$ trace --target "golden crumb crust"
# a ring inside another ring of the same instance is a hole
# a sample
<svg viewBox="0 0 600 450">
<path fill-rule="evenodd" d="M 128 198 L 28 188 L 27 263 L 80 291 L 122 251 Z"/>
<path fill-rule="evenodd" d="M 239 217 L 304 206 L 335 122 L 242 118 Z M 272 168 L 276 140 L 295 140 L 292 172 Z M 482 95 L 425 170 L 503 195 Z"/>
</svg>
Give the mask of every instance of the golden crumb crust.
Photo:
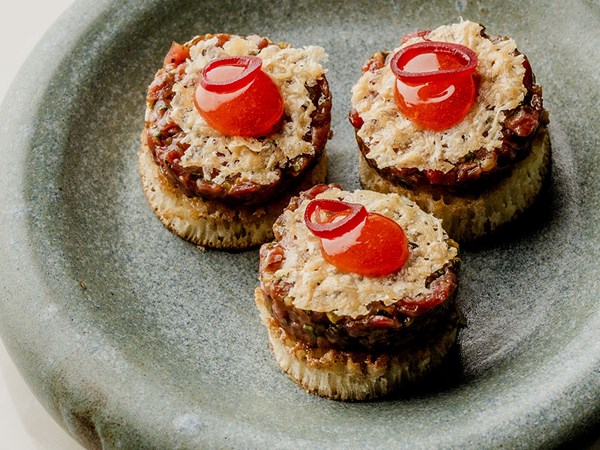
<svg viewBox="0 0 600 450">
<path fill-rule="evenodd" d="M 285 209 L 275 225 L 277 241 L 285 253 L 283 260 L 275 272 L 261 271 L 260 278 L 263 285 L 270 285 L 277 279 L 291 287 L 287 295 L 294 307 L 304 310 L 329 313 L 355 318 L 368 314 L 370 305 L 379 302 L 388 307 L 401 299 L 420 298 L 432 295 L 435 289 L 428 281 L 433 274 L 449 266 L 457 258 L 458 250 L 454 242 L 450 241 L 439 219 L 425 212 L 411 200 L 395 194 L 383 194 L 369 190 L 345 191 L 337 187 L 332 187 L 316 195 L 315 199 L 330 199 L 365 205 L 369 212 L 381 214 L 394 221 L 402 228 L 411 247 L 408 259 L 399 271 L 385 276 L 371 277 L 340 271 L 333 265 L 326 262 L 321 251 L 321 241 L 307 227 L 304 221 L 304 213 L 311 199 L 305 198 Z"/>
<path fill-rule="evenodd" d="M 285 191 L 309 170 L 324 151 L 326 143 L 331 135 L 331 94 L 322 63 L 328 58 L 322 48 L 313 46 L 294 48 L 286 43 L 275 44 L 267 38 L 254 35 L 245 37 L 227 34 L 201 35 L 180 46 L 181 61 L 165 64 L 156 74 L 147 91 L 146 102 L 144 144 L 149 146 L 157 162 L 170 181 L 190 197 L 195 196 L 240 205 L 261 205 Z M 280 122 L 265 136 L 257 137 L 225 135 L 210 126 L 195 105 L 195 94 L 201 75 L 210 62 L 220 58 L 250 56 L 260 59 L 261 69 L 281 93 L 284 110 Z"/>
<path fill-rule="evenodd" d="M 476 196 L 461 195 L 450 193 L 434 195 L 429 192 L 412 190 L 393 183 L 383 177 L 365 161 L 364 157 L 359 150 L 359 175 L 361 184 L 364 188 L 384 193 L 395 193 L 406 196 L 414 201 L 424 210 L 441 219 L 443 226 L 451 238 L 460 241 L 475 240 L 495 230 L 499 227 L 513 220 L 535 202 L 550 167 L 551 146 L 546 128 L 540 128 L 532 144 L 532 150 L 529 156 L 515 165 L 510 175 L 490 187 Z"/>
<path fill-rule="evenodd" d="M 523 80 L 525 76 L 524 56 L 518 52 L 515 41 L 511 39 L 491 39 L 484 34 L 484 26 L 467 20 L 457 24 L 441 26 L 427 33 L 427 37 L 415 37 L 402 44 L 402 48 L 418 42 L 429 41 L 451 42 L 461 44 L 471 49 L 477 54 L 478 94 L 477 101 L 463 120 L 449 129 L 442 131 L 421 130 L 408 118 L 399 112 L 394 96 L 395 78 L 388 61 L 379 70 L 366 70 L 352 89 L 352 106 L 364 122 L 357 131 L 357 135 L 369 150 L 368 157 L 378 169 L 391 168 L 415 168 L 421 171 L 427 170 L 450 171 L 468 154 L 483 149 L 490 153 L 503 145 L 506 113 L 513 110 L 523 103 L 527 93 Z M 389 55 L 396 53 L 400 47 L 391 51 Z"/>
<path fill-rule="evenodd" d="M 260 312 L 263 323 L 268 331 L 270 344 L 277 362 L 281 369 L 289 375 L 291 379 L 308 392 L 331 399 L 346 401 L 361 401 L 384 397 L 394 392 L 398 392 L 398 388 L 423 377 L 423 376 L 442 364 L 446 356 L 456 341 L 457 329 L 456 325 L 450 326 L 442 333 L 436 336 L 431 336 L 419 343 L 395 352 L 372 355 L 368 353 L 315 348 L 308 347 L 295 339 L 278 326 L 266 307 L 264 294 L 258 287 L 255 291 L 255 302 Z"/>
<path fill-rule="evenodd" d="M 328 58 L 323 48 L 314 46 L 295 48 L 288 45 L 269 42 L 263 47 L 259 44 L 266 41 L 250 37 L 227 35 L 229 39 L 221 45 L 224 35 L 199 40 L 190 47 L 190 58 L 186 65 L 185 74 L 182 79 L 174 83 L 171 118 L 185 133 L 184 142 L 189 145 L 181 158 L 181 166 L 191 168 L 202 167 L 204 180 L 223 185 L 228 178 L 235 177 L 261 185 L 269 185 L 281 177 L 282 162 L 292 161 L 297 157 L 317 155 L 322 149 L 306 138 L 314 124 L 314 116 L 318 113 L 317 103 L 322 99 L 314 97 L 310 90 L 316 90 L 320 80 L 324 80 L 326 71 L 322 65 Z M 239 136 L 225 136 L 211 128 L 194 106 L 194 91 L 201 73 L 208 63 L 217 58 L 256 54 L 262 61 L 261 67 L 281 92 L 284 103 L 286 121 L 282 129 L 273 134 L 259 139 Z"/>
<path fill-rule="evenodd" d="M 214 200 L 205 200 L 199 197 L 187 197 L 165 177 L 156 163 L 148 146 L 142 145 L 138 153 L 138 167 L 144 192 L 156 215 L 167 228 L 184 239 L 203 247 L 227 250 L 240 250 L 255 247 L 273 238 L 272 226 L 292 195 L 311 186 L 325 181 L 327 170 L 327 160 L 324 153 L 296 189 L 284 196 L 260 206 L 233 206 Z"/>
</svg>

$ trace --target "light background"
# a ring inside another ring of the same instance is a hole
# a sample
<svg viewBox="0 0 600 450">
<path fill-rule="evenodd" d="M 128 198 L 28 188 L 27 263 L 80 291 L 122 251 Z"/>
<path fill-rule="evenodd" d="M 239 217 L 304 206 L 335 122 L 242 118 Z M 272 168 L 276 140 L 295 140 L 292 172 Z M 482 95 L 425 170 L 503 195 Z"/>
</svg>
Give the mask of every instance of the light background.
<svg viewBox="0 0 600 450">
<path fill-rule="evenodd" d="M 4 346 L 0 341 L 0 450 L 81 450 L 82 448 L 56 423 L 35 398 L 10 359 Z M 46 31 L 74 0 L 0 0 L 0 99 L 4 99 L 10 84 L 28 55 Z"/>
</svg>

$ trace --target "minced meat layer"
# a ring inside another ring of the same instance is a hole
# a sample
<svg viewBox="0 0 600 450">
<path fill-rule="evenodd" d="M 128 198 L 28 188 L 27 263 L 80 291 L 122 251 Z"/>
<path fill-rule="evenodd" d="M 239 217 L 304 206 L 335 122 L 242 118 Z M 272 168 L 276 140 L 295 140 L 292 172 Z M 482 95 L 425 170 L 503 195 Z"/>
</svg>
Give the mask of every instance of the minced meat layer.
<svg viewBox="0 0 600 450">
<path fill-rule="evenodd" d="M 165 176 L 187 196 L 213 199 L 229 203 L 250 205 L 258 204 L 279 196 L 298 183 L 319 159 L 330 136 L 330 130 L 332 99 L 327 80 L 324 75 L 310 84 L 305 84 L 307 95 L 314 106 L 310 119 L 310 127 L 302 139 L 309 144 L 309 152 L 278 162 L 275 179 L 267 183 L 261 183 L 246 179 L 242 174 L 228 176 L 224 181 L 216 182 L 212 181 L 220 174 L 217 167 L 205 167 L 182 164 L 182 158 L 191 145 L 186 140 L 186 133 L 171 117 L 172 103 L 176 93 L 174 88 L 186 75 L 186 67 L 190 59 L 177 64 L 169 64 L 159 70 L 149 88 L 147 96 L 147 110 L 145 128 L 146 142 Z M 215 39 L 215 46 L 222 47 L 233 38 L 239 37 L 226 34 L 200 36 L 182 45 L 188 50 L 203 40 Z M 257 40 L 257 48 L 259 51 L 274 43 L 266 38 L 251 37 Z M 280 125 L 282 129 L 291 118 L 285 113 Z"/>
</svg>

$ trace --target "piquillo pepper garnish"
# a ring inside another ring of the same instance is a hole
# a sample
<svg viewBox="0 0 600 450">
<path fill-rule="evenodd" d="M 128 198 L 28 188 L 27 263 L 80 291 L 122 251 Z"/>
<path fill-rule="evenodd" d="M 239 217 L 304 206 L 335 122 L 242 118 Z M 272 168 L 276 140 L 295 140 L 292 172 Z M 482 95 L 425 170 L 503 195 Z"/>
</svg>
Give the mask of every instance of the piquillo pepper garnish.
<svg viewBox="0 0 600 450">
<path fill-rule="evenodd" d="M 334 239 L 348 232 L 355 228 L 366 219 L 368 213 L 366 209 L 363 205 L 353 203 L 349 203 L 331 199 L 317 199 L 310 202 L 305 210 L 304 219 L 307 226 L 314 235 L 321 238 L 330 239 Z"/>
<path fill-rule="evenodd" d="M 375 213 L 369 213 L 363 205 L 330 199 L 315 199 L 308 204 L 304 216 L 304 221 L 311 232 L 321 239 L 321 249 L 324 259 L 342 271 L 355 273 L 366 276 L 381 276 L 388 275 L 397 271 L 404 265 L 408 257 L 408 241 L 402 228 L 394 221 L 385 216 Z"/>
<path fill-rule="evenodd" d="M 262 59 L 256 56 L 242 56 L 216 59 L 210 62 L 203 70 L 196 88 L 194 98 L 195 107 L 210 126 L 225 135 L 232 136 L 259 137 L 268 135 L 276 131 L 283 115 L 284 109 L 283 99 L 278 88 L 268 75 L 262 69 Z"/>
<path fill-rule="evenodd" d="M 477 94 L 477 88 L 474 75 L 478 60 L 477 55 L 469 48 L 456 43 L 425 41 L 404 47 L 394 54 L 390 62 L 390 67 L 397 79 L 395 86 L 395 99 L 399 110 L 419 128 L 437 131 L 448 129 L 463 120 L 473 105 Z"/>
</svg>

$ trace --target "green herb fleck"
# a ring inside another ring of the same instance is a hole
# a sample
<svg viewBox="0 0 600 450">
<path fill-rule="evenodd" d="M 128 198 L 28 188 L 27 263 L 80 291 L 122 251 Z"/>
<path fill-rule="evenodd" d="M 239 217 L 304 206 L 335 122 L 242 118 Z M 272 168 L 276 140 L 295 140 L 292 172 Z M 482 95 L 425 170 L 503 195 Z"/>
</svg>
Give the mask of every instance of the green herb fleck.
<svg viewBox="0 0 600 450">
<path fill-rule="evenodd" d="M 310 333 L 311 337 L 315 339 L 317 337 L 314 330 L 314 327 L 310 325 L 304 324 L 303 325 L 303 330 L 309 333 Z"/>
</svg>

